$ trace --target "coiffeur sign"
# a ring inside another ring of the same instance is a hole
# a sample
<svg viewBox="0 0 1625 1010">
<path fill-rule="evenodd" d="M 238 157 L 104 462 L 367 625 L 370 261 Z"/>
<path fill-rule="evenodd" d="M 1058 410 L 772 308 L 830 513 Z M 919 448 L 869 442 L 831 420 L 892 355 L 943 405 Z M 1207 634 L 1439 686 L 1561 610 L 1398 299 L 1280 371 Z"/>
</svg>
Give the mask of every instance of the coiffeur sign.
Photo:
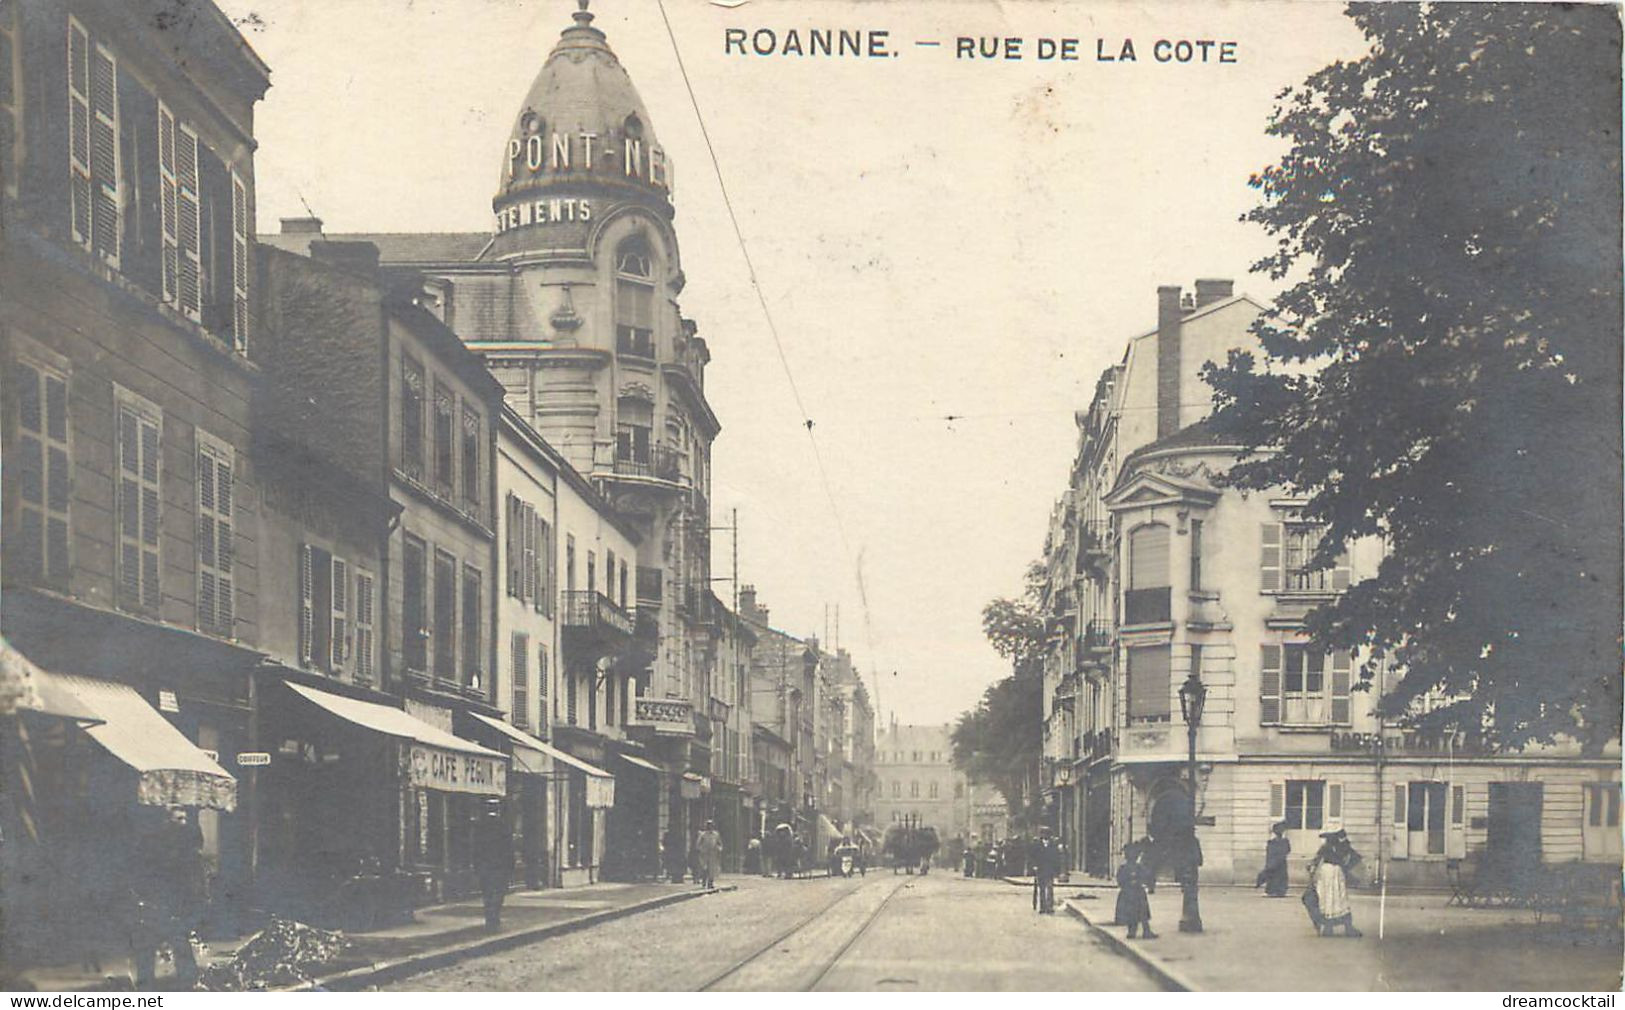
<svg viewBox="0 0 1625 1010">
<path fill-rule="evenodd" d="M 505 758 L 455 752 L 417 743 L 403 744 L 407 751 L 405 764 L 414 787 L 450 792 L 503 797 L 506 793 L 507 762 Z"/>
</svg>

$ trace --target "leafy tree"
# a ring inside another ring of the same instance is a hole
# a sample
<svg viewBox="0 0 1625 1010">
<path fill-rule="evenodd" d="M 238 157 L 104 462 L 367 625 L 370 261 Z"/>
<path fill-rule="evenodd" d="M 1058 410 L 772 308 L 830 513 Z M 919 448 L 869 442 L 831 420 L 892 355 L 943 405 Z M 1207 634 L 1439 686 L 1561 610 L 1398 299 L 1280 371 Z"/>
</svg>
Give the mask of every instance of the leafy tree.
<svg viewBox="0 0 1625 1010">
<path fill-rule="evenodd" d="M 1386 713 L 1402 716 L 1421 693 L 1437 689 L 1454 701 L 1415 722 L 1422 728 L 1468 730 L 1505 749 L 1574 735 L 1593 753 L 1621 733 L 1621 527 L 1620 28 L 1617 9 L 1587 5 L 1374 3 L 1347 8 L 1372 45 L 1364 59 L 1334 63 L 1281 94 L 1267 130 L 1290 144 L 1282 160 L 1251 180 L 1262 201 L 1242 218 L 1265 227 L 1277 244 L 1253 269 L 1293 283 L 1256 325 L 1265 361 L 1239 351 L 1204 373 L 1217 392 L 1216 425 L 1253 449 L 1227 478 L 1250 489 L 1286 485 L 1307 498 L 1306 517 L 1328 525 L 1314 564 L 1325 568 L 1351 538 L 1380 534 L 1389 549 L 1378 573 L 1312 614 L 1308 631 L 1324 648 L 1372 648 L 1362 673 L 1367 688 L 1382 660 L 1405 675 L 1381 701 Z"/>
<path fill-rule="evenodd" d="M 1012 814 L 1023 820 L 1030 812 L 1022 804 L 1032 802 L 1042 745 L 1042 658 L 1046 641 L 1045 622 L 1040 605 L 1045 571 L 1036 563 L 1028 568 L 1024 595 L 1017 599 L 999 598 L 988 603 L 983 612 L 984 632 L 998 654 L 1012 662 L 1012 672 L 987 688 L 976 708 L 961 714 L 951 736 L 955 764 L 973 781 L 990 783 L 999 790 Z"/>
</svg>

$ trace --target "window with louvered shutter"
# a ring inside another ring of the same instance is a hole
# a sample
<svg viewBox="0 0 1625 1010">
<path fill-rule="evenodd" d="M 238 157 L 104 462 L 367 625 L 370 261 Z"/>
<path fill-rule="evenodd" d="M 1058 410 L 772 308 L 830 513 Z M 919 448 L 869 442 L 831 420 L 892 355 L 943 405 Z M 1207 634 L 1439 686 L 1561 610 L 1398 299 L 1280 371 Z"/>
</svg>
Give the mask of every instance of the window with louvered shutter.
<svg viewBox="0 0 1625 1010">
<path fill-rule="evenodd" d="M 70 17 L 68 24 L 69 155 L 70 159 L 70 227 L 73 240 L 90 249 L 92 242 L 93 194 L 90 81 L 90 37 L 78 21 Z"/>
<path fill-rule="evenodd" d="M 556 566 L 556 537 L 550 523 L 543 520 L 540 524 L 541 550 L 545 560 L 540 569 L 540 590 L 541 610 L 544 615 L 550 618 L 554 616 L 557 593 Z"/>
<path fill-rule="evenodd" d="M 518 632 L 512 634 L 511 645 L 511 709 L 510 716 L 513 726 L 523 729 L 529 726 L 529 679 L 528 670 L 529 648 L 529 636 Z"/>
<path fill-rule="evenodd" d="M 314 654 L 314 549 L 306 543 L 299 548 L 298 572 L 300 600 L 299 607 L 299 657 L 302 664 L 308 666 L 313 662 Z"/>
<path fill-rule="evenodd" d="M 537 517 L 533 506 L 526 502 L 522 507 L 523 513 L 521 524 L 522 538 L 521 556 L 522 578 L 522 599 L 533 602 L 536 598 L 537 588 L 536 544 L 537 528 Z"/>
<path fill-rule="evenodd" d="M 159 103 L 159 116 L 160 215 L 162 242 L 161 266 L 163 298 L 167 303 L 179 307 L 178 185 L 175 168 L 175 118 L 166 105 Z"/>
<path fill-rule="evenodd" d="M 1331 721 L 1336 724 L 1348 724 L 1351 720 L 1351 693 L 1352 657 L 1347 651 L 1338 650 L 1332 654 L 1332 669 L 1330 681 L 1331 697 Z"/>
<path fill-rule="evenodd" d="M 1282 585 L 1282 524 L 1273 522 L 1261 524 L 1261 592 L 1268 593 L 1280 592 Z"/>
<path fill-rule="evenodd" d="M 98 43 L 90 50 L 90 159 L 92 182 L 92 248 L 116 268 L 119 264 L 121 232 L 120 157 L 116 61 L 111 51 Z"/>
<path fill-rule="evenodd" d="M 354 608 L 354 678 L 358 683 L 370 684 L 374 676 L 374 578 L 371 573 L 357 569 L 355 579 Z"/>
<path fill-rule="evenodd" d="M 64 373 L 32 360 L 18 360 L 14 366 L 17 428 L 13 477 L 18 489 L 20 529 L 11 547 L 29 577 L 65 590 L 69 579 L 69 507 L 72 457 L 69 448 L 68 381 Z"/>
<path fill-rule="evenodd" d="M 249 198 L 247 183 L 234 171 L 231 176 L 232 190 L 232 258 L 233 270 L 232 282 L 233 294 L 232 333 L 233 347 L 241 354 L 246 354 L 249 336 L 249 238 L 251 234 Z"/>
<path fill-rule="evenodd" d="M 504 559 L 506 570 L 505 591 L 507 596 L 516 599 L 521 598 L 522 561 L 519 535 L 520 517 L 522 513 L 517 497 L 510 492 L 505 496 L 503 518 L 504 544 Z"/>
<path fill-rule="evenodd" d="M 118 535 L 117 563 L 120 605 L 157 613 L 161 604 L 160 576 L 161 434 L 161 411 L 146 401 L 121 389 L 116 390 L 118 438 L 117 482 L 115 486 Z"/>
<path fill-rule="evenodd" d="M 330 571 L 331 630 L 329 638 L 330 670 L 342 671 L 348 658 L 349 640 L 349 565 L 343 558 L 333 556 L 331 560 Z"/>
<path fill-rule="evenodd" d="M 462 684 L 471 687 L 480 687 L 483 683 L 483 600 L 482 573 L 476 568 L 464 566 L 462 576 L 463 583 L 462 610 Z"/>
<path fill-rule="evenodd" d="M 174 159 L 176 187 L 177 307 L 190 319 L 201 322 L 201 303 L 203 283 L 203 263 L 201 255 L 201 202 L 198 163 L 198 140 L 194 131 L 177 121 L 174 130 Z"/>
<path fill-rule="evenodd" d="M 233 512 L 234 486 L 234 452 L 231 446 L 198 430 L 197 434 L 196 473 L 197 530 L 195 540 L 197 564 L 197 625 L 199 629 L 230 638 L 234 631 L 234 571 L 235 525 Z"/>
<path fill-rule="evenodd" d="M 1260 690 L 1260 723 L 1265 724 L 1278 724 L 1281 720 L 1282 668 L 1282 647 L 1276 644 L 1261 645 Z"/>
</svg>

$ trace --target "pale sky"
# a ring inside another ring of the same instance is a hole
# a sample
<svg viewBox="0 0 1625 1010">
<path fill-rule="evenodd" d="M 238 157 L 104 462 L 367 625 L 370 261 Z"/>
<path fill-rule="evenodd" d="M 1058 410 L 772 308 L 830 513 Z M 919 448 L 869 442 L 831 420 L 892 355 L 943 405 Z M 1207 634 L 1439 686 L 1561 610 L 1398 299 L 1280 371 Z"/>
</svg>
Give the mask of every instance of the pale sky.
<svg viewBox="0 0 1625 1010">
<path fill-rule="evenodd" d="M 596 21 L 631 74 L 676 172 L 676 223 L 688 283 L 680 302 L 712 349 L 706 390 L 724 428 L 714 447 L 713 521 L 739 509 L 740 582 L 755 584 L 776 625 L 796 635 L 824 634 L 826 605 L 840 608 L 840 642 L 878 683 L 880 708 L 906 722 L 949 721 L 1007 669 L 980 634 L 980 609 L 991 597 L 1018 593 L 1024 567 L 1037 556 L 1077 444 L 1072 411 L 1087 407 L 1096 379 L 1130 337 L 1155 325 L 1155 286 L 1224 276 L 1260 299 L 1276 290 L 1246 269 L 1270 244 L 1259 229 L 1236 220 L 1256 200 L 1245 181 L 1281 149 L 1262 133 L 1275 93 L 1335 59 L 1359 57 L 1364 42 L 1336 2 L 1093 3 L 753 0 L 733 9 L 700 0 L 665 3 L 793 378 L 809 413 L 837 506 L 833 510 L 751 283 L 655 0 L 595 0 Z M 272 89 L 257 110 L 259 227 L 312 208 L 330 231 L 487 231 L 506 138 L 525 93 L 576 5 L 573 0 L 218 0 L 272 69 Z M 885 59 L 723 55 L 725 28 L 889 30 Z M 1236 64 L 1156 62 L 1157 39 L 1235 41 Z M 1022 60 L 956 60 L 956 36 L 1022 37 Z M 1039 38 L 1077 38 L 1077 61 L 1036 60 Z M 714 575 L 731 572 L 728 534 L 713 535 Z M 1096 48 L 1116 54 L 1133 38 L 1137 62 L 1098 62 Z"/>
</svg>

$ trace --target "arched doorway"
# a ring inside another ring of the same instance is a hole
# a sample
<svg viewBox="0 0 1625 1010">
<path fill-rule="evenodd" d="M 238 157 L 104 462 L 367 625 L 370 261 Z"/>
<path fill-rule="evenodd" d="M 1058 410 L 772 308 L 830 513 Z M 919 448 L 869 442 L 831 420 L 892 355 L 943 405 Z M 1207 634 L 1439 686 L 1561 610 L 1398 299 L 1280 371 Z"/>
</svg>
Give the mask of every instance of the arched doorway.
<svg viewBox="0 0 1625 1010">
<path fill-rule="evenodd" d="M 1153 785 L 1147 819 L 1147 831 L 1152 841 L 1151 862 L 1154 872 L 1160 873 L 1165 869 L 1171 872 L 1174 868 L 1174 856 L 1181 851 L 1177 846 L 1194 831 L 1194 818 L 1189 792 L 1184 782 L 1173 778 L 1163 778 Z"/>
</svg>

